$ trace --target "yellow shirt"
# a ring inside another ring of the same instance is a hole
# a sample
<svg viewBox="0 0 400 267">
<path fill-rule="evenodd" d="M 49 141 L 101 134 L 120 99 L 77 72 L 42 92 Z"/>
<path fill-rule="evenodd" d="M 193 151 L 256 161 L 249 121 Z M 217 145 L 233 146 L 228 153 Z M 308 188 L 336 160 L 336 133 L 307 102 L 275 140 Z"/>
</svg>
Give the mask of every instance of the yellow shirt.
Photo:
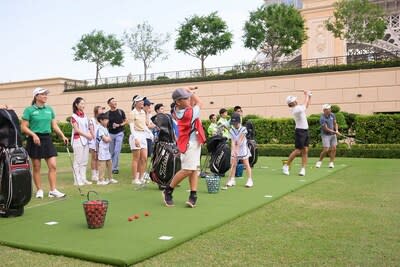
<svg viewBox="0 0 400 267">
<path fill-rule="evenodd" d="M 145 131 L 146 127 L 146 114 L 144 110 L 140 110 L 139 112 L 136 108 L 132 110 L 129 115 L 129 122 L 131 133 L 135 132 L 136 131 Z"/>
</svg>

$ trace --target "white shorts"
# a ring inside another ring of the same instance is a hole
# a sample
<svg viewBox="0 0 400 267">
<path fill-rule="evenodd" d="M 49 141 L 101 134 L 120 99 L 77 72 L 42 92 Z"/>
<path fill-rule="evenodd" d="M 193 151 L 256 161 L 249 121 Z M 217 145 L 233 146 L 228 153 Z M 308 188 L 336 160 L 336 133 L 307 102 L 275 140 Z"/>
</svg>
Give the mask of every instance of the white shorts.
<svg viewBox="0 0 400 267">
<path fill-rule="evenodd" d="M 200 170 L 201 145 L 196 141 L 190 141 L 187 150 L 184 154 L 181 154 L 181 169 L 186 170 Z"/>
<path fill-rule="evenodd" d="M 147 145 L 146 134 L 143 130 L 143 132 L 135 132 L 135 136 L 134 136 L 131 134 L 129 138 L 129 142 L 130 148 L 131 150 L 146 149 L 147 149 Z M 139 147 L 136 147 L 135 143 L 135 139 L 139 139 Z"/>
<path fill-rule="evenodd" d="M 89 149 L 96 151 L 97 150 L 96 145 L 96 141 L 97 140 L 93 139 L 89 141 L 88 142 Z"/>
</svg>

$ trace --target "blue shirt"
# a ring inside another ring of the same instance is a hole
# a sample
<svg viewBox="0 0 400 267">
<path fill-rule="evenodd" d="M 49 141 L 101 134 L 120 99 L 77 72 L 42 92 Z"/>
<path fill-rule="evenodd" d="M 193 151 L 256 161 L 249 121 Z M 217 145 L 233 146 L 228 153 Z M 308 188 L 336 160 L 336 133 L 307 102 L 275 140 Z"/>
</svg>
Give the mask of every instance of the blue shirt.
<svg viewBox="0 0 400 267">
<path fill-rule="evenodd" d="M 324 115 L 326 114 L 321 114 L 320 121 L 321 131 L 321 135 L 331 135 L 334 133 L 326 132 L 324 131 L 324 127 L 322 126 L 326 125 L 327 127 L 328 128 L 334 131 L 336 131 L 335 126 L 336 118 L 334 114 L 332 113 L 327 116 Z"/>
</svg>

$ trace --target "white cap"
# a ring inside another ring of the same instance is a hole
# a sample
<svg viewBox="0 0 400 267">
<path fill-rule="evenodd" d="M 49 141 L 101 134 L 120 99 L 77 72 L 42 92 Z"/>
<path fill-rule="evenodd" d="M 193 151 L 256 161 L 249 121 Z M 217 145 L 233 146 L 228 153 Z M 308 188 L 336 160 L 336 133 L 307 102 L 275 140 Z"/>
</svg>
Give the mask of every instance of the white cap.
<svg viewBox="0 0 400 267">
<path fill-rule="evenodd" d="M 295 102 L 297 99 L 297 97 L 293 96 L 289 96 L 286 98 L 286 102 L 289 106 L 289 104 Z"/>
<path fill-rule="evenodd" d="M 329 104 L 324 104 L 322 107 L 323 110 L 327 109 L 331 109 L 331 105 Z"/>
<path fill-rule="evenodd" d="M 137 102 L 141 101 L 145 99 L 145 97 L 140 95 L 137 95 L 137 96 L 133 98 L 133 102 Z"/>
<path fill-rule="evenodd" d="M 41 87 L 38 87 L 34 89 L 33 92 L 33 97 L 34 97 L 39 94 L 46 93 L 47 93 L 48 95 L 49 91 L 48 89 L 45 89 Z"/>
</svg>

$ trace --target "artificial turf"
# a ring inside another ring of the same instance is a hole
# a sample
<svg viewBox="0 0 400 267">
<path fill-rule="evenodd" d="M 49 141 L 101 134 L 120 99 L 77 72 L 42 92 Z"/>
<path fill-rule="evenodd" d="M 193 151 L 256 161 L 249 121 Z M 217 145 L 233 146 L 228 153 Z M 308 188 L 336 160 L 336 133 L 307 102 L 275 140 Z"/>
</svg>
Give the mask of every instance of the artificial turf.
<svg viewBox="0 0 400 267">
<path fill-rule="evenodd" d="M 257 208 L 305 185 L 328 175 L 337 170 L 346 167 L 340 164 L 334 169 L 322 168 L 317 170 L 309 168 L 305 177 L 296 176 L 299 166 L 293 166 L 292 176 L 285 176 L 280 173 L 281 160 L 277 158 L 261 158 L 253 172 L 255 186 L 249 189 L 244 187 L 245 179 L 238 179 L 237 186 L 228 190 L 222 190 L 216 194 L 208 194 L 204 179 L 200 180 L 198 196 L 198 206 L 194 209 L 186 208 L 184 204 L 188 195 L 186 181 L 180 187 L 175 190 L 174 197 L 176 206 L 168 209 L 162 205 L 161 194 L 157 187 L 151 184 L 145 188 L 135 191 L 130 184 L 120 185 L 113 190 L 104 191 L 99 198 L 109 200 L 109 208 L 104 229 L 87 229 L 82 206 L 84 199 L 75 192 L 64 200 L 53 201 L 35 205 L 28 208 L 23 217 L 0 219 L 0 243 L 16 247 L 54 254 L 64 255 L 88 260 L 116 265 L 128 265 L 145 259 L 167 250 L 198 235 Z M 140 218 L 130 222 L 127 217 L 137 213 Z M 160 240 L 160 236 L 172 236 L 171 240 Z M 59 223 L 51 226 L 44 224 L 52 221 Z M 151 216 L 144 216 L 144 212 L 149 212 Z"/>
</svg>

